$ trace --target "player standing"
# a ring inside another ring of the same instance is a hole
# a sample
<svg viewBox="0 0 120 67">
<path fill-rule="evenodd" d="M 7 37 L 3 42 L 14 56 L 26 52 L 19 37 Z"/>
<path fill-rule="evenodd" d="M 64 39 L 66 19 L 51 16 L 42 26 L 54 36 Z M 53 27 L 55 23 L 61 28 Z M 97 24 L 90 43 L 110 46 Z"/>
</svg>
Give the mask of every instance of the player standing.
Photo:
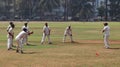
<svg viewBox="0 0 120 67">
<path fill-rule="evenodd" d="M 25 28 L 24 27 L 23 31 L 22 31 L 17 35 L 15 39 L 17 43 L 17 48 L 16 52 L 17 52 L 21 51 L 19 52 L 23 53 L 23 48 L 22 50 L 23 46 L 23 40 L 26 36 L 27 35 L 33 34 L 33 32 L 27 32 L 27 29 Z"/>
<path fill-rule="evenodd" d="M 13 30 L 15 26 L 13 23 L 11 26 L 10 24 L 10 26 L 7 30 L 8 33 L 7 38 L 8 38 L 7 47 L 8 50 L 12 49 L 13 44 L 14 34 Z"/>
<path fill-rule="evenodd" d="M 66 36 L 70 36 L 71 42 L 74 42 L 72 36 L 72 31 L 71 26 L 68 26 L 65 30 L 63 40 L 64 43 L 66 39 Z"/>
<path fill-rule="evenodd" d="M 8 31 L 11 27 L 11 26 L 15 24 L 12 22 L 10 22 L 8 27 L 7 28 L 7 33 Z"/>
<path fill-rule="evenodd" d="M 48 25 L 48 23 L 45 23 L 45 26 L 43 28 L 43 36 L 41 42 L 41 44 L 43 44 L 45 40 L 46 36 L 48 39 L 49 44 L 52 44 L 50 38 L 50 33 L 51 31 Z"/>
<path fill-rule="evenodd" d="M 102 31 L 103 34 L 104 32 L 104 40 L 105 48 L 110 48 L 109 43 L 110 30 L 110 26 L 109 28 L 108 23 L 104 23 L 104 27 Z"/>
</svg>

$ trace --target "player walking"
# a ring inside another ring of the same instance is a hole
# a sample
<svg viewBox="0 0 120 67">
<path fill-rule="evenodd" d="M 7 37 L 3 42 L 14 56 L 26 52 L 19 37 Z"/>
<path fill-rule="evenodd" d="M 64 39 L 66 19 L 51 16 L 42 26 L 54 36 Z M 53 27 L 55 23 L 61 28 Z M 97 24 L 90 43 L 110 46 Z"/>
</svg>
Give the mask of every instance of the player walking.
<svg viewBox="0 0 120 67">
<path fill-rule="evenodd" d="M 46 36 L 48 39 L 49 44 L 52 44 L 50 38 L 50 31 L 51 31 L 48 25 L 48 23 L 45 23 L 45 26 L 43 28 L 43 38 L 42 36 L 41 44 L 43 44 L 45 40 Z"/>
<path fill-rule="evenodd" d="M 104 23 L 104 27 L 102 31 L 103 34 L 104 32 L 104 40 L 105 48 L 110 48 L 109 43 L 110 30 L 110 26 L 109 28 L 108 23 Z"/>
<path fill-rule="evenodd" d="M 65 30 L 63 40 L 64 43 L 66 39 L 66 36 L 70 36 L 71 42 L 74 42 L 72 36 L 72 31 L 71 26 L 68 26 Z"/>
</svg>

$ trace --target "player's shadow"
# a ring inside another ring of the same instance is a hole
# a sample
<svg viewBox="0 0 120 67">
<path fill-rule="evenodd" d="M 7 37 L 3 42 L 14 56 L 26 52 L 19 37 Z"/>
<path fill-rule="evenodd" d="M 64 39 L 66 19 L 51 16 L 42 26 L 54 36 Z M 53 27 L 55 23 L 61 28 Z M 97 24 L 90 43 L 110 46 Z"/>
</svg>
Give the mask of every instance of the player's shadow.
<svg viewBox="0 0 120 67">
<path fill-rule="evenodd" d="M 119 50 L 120 48 L 110 48 L 108 49 Z"/>
<path fill-rule="evenodd" d="M 78 45 L 82 44 L 76 41 L 72 42 L 61 42 L 63 46 L 66 45 Z"/>
<path fill-rule="evenodd" d="M 38 45 L 28 44 L 25 46 L 36 46 Z"/>
<path fill-rule="evenodd" d="M 30 51 L 32 52 L 25 52 L 22 54 L 33 54 L 42 53 L 40 52 L 36 52 Z"/>
</svg>

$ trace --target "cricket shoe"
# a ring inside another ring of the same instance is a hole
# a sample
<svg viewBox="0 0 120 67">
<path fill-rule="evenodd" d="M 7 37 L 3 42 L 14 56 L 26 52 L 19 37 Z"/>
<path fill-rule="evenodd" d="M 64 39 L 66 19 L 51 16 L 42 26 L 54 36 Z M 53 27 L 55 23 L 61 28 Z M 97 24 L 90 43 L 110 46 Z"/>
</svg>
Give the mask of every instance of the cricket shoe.
<svg viewBox="0 0 120 67">
<path fill-rule="evenodd" d="M 49 42 L 49 44 L 52 44 L 52 42 Z"/>
<path fill-rule="evenodd" d="M 19 53 L 19 50 L 16 50 L 16 53 Z"/>
<path fill-rule="evenodd" d="M 21 54 L 23 54 L 23 51 L 21 49 Z"/>
</svg>

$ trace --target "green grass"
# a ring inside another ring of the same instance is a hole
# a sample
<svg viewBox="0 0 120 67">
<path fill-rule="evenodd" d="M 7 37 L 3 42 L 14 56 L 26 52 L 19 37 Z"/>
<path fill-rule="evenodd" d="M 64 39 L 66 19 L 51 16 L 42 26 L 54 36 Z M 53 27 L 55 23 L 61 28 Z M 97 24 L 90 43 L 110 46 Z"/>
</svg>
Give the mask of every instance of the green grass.
<svg viewBox="0 0 120 67">
<path fill-rule="evenodd" d="M 53 43 L 52 45 L 47 44 L 47 40 L 42 46 L 40 43 L 42 36 L 42 29 L 45 22 L 32 22 L 32 20 L 29 24 L 29 28 L 34 31 L 34 34 L 30 36 L 29 37 L 29 43 L 32 45 L 28 46 L 25 45 L 23 49 L 24 49 L 24 54 L 20 54 L 15 52 L 15 50 L 13 50 L 7 51 L 7 45 L 6 47 L 7 41 L 7 34 L 6 29 L 9 23 L 7 22 L 1 22 L 0 25 L 0 67 L 41 67 L 119 67 L 120 65 L 120 56 L 119 58 L 120 54 L 120 23 L 111 22 L 109 25 L 111 29 L 110 34 L 111 32 L 110 39 L 110 43 L 111 49 L 106 49 L 102 46 L 104 46 L 103 41 L 103 37 L 101 31 L 103 28 L 103 24 L 102 22 L 98 22 L 94 23 L 93 22 L 89 23 L 85 22 L 50 22 L 49 25 L 51 29 L 51 39 Z M 75 42 L 76 43 L 72 43 L 68 42 L 70 41 L 68 37 L 66 43 L 62 43 L 62 40 L 65 28 L 69 25 L 73 26 L 72 27 L 73 33 L 73 38 Z M 16 27 L 15 27 L 14 31 L 15 33 L 15 37 L 21 30 L 22 25 L 23 27 L 24 22 L 15 22 Z M 15 40 L 14 41 L 14 45 L 16 45 Z M 99 55 L 98 57 L 96 54 L 97 52 Z M 14 49 L 16 49 L 15 47 Z"/>
</svg>

